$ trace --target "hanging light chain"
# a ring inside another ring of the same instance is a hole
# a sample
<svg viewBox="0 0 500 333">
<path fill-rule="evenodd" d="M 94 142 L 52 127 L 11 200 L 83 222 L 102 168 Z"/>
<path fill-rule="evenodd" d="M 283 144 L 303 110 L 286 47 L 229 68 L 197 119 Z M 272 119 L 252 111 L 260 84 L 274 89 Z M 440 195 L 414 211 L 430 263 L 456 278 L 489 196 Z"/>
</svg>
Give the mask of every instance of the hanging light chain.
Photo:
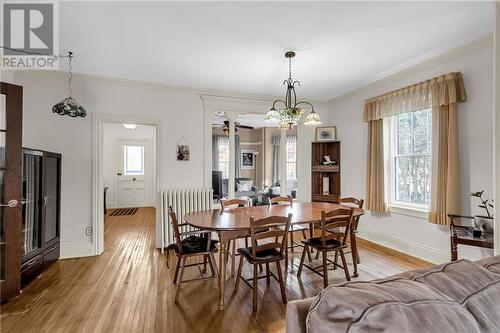
<svg viewBox="0 0 500 333">
<path fill-rule="evenodd" d="M 69 96 L 71 99 L 72 95 L 72 64 L 73 52 L 68 52 L 69 64 L 68 78 L 69 90 Z"/>
</svg>

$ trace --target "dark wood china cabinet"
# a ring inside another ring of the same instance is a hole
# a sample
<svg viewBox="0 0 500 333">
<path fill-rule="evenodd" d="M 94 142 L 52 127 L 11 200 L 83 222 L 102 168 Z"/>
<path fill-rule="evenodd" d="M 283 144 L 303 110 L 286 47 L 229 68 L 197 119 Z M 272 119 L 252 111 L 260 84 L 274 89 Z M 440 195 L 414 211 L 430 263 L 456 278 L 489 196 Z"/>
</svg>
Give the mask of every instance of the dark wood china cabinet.
<svg viewBox="0 0 500 333">
<path fill-rule="evenodd" d="M 48 265 L 59 258 L 60 248 L 60 195 L 61 173 L 61 155 L 56 153 L 24 148 L 23 153 L 23 172 L 22 183 L 23 197 L 21 243 L 21 279 L 24 284 L 37 275 Z"/>
</svg>

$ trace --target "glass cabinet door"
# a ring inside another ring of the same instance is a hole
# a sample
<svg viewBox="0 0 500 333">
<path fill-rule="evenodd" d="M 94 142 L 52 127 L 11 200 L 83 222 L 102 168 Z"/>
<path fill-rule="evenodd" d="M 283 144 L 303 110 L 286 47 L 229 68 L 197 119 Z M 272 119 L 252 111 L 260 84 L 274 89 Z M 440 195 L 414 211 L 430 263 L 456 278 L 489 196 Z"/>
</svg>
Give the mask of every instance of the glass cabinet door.
<svg viewBox="0 0 500 333">
<path fill-rule="evenodd" d="M 22 230 L 21 234 L 22 238 L 22 255 L 24 256 L 41 247 L 41 209 L 40 205 L 41 197 L 41 156 L 27 153 L 23 154 L 23 196 L 24 204 L 22 214 Z"/>
<path fill-rule="evenodd" d="M 54 157 L 45 156 L 45 166 L 44 164 L 45 172 L 45 194 L 44 198 L 45 214 L 46 221 L 45 226 L 45 243 L 59 236 L 58 223 L 59 215 L 58 217 L 59 195 L 58 191 L 59 185 L 59 159 Z"/>
</svg>

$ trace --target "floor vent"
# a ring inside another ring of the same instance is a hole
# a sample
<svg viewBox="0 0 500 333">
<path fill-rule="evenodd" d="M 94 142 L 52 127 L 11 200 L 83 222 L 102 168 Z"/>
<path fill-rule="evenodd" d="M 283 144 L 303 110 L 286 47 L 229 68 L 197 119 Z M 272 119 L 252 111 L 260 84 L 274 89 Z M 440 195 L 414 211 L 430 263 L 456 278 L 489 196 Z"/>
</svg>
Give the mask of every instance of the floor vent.
<svg viewBox="0 0 500 333">
<path fill-rule="evenodd" d="M 134 215 L 138 210 L 138 208 L 120 208 L 113 210 L 110 214 L 110 216 L 119 216 Z"/>
</svg>

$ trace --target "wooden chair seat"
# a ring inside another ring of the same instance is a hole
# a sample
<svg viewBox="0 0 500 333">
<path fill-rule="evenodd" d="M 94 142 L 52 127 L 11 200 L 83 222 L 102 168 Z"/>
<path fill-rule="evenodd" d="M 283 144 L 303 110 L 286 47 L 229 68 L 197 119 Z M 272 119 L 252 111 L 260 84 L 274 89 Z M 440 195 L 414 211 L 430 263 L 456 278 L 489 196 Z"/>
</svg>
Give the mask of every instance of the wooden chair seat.
<svg viewBox="0 0 500 333">
<path fill-rule="evenodd" d="M 183 254 L 187 255 L 191 254 L 195 254 L 207 252 L 207 248 L 208 238 L 191 235 L 181 241 L 182 246 L 183 250 Z M 214 253 L 218 252 L 216 244 L 219 242 L 216 240 L 211 240 L 210 245 L 209 251 Z M 179 253 L 179 246 L 176 244 L 171 244 L 166 248 L 169 250 L 173 250 L 177 253 Z"/>
<path fill-rule="evenodd" d="M 331 251 L 337 249 L 337 250 L 342 249 L 347 247 L 347 245 L 342 245 L 342 244 L 339 240 L 335 239 L 329 239 L 325 241 L 325 246 L 323 246 L 321 237 L 314 237 L 316 238 L 311 238 L 303 240 L 302 239 L 302 243 L 312 247 L 320 251 L 326 250 Z"/>
<path fill-rule="evenodd" d="M 240 248 L 237 250 L 239 254 L 243 256 L 251 263 L 259 264 L 260 263 L 272 262 L 284 259 L 284 256 L 279 253 L 281 252 L 273 248 L 274 249 L 265 249 L 260 251 L 256 251 L 256 255 L 255 260 L 252 254 L 252 247 L 247 247 L 243 248 Z"/>
</svg>

